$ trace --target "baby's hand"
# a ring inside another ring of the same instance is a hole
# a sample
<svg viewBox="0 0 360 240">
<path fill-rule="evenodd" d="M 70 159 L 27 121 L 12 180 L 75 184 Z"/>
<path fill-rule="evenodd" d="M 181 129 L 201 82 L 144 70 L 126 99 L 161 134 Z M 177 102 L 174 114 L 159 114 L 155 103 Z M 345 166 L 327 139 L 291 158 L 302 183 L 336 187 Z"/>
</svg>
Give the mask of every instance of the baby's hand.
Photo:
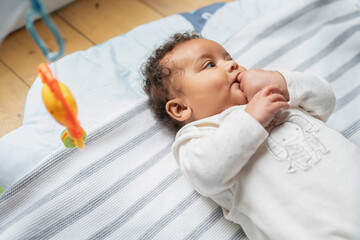
<svg viewBox="0 0 360 240">
<path fill-rule="evenodd" d="M 267 86 L 257 92 L 248 104 L 245 110 L 247 112 L 259 122 L 263 127 L 267 127 L 277 113 L 281 111 L 289 108 L 289 104 L 287 102 L 286 98 L 282 95 L 282 91 L 278 88 L 274 86 Z"/>
<path fill-rule="evenodd" d="M 252 69 L 246 71 L 242 73 L 240 86 L 248 100 L 250 102 L 257 92 L 258 92 L 265 87 L 271 85 L 276 87 L 282 91 L 282 95 L 289 101 L 289 96 L 286 82 L 282 74 L 276 71 L 270 71 L 259 69 Z"/>
</svg>

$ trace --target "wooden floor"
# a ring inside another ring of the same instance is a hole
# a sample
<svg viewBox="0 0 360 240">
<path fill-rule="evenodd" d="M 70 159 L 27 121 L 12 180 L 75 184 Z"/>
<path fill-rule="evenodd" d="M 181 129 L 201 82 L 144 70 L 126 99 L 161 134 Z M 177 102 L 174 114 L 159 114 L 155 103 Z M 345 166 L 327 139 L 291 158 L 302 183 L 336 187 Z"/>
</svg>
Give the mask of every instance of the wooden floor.
<svg viewBox="0 0 360 240">
<path fill-rule="evenodd" d="M 217 2 L 228 2 L 233 0 L 78 0 L 51 14 L 52 19 L 54 20 L 61 32 L 66 44 L 66 54 L 85 49 L 105 41 L 115 36 L 120 35 L 129 31 L 136 26 L 168 16 L 180 12 L 186 12 Z M 23 28 L 7 36 L 0 47 L 0 137 L 21 126 L 25 101 L 27 93 L 37 75 L 36 69 L 38 64 L 47 60 L 42 55 L 40 50 L 32 40 L 26 29 Z M 51 35 L 41 21 L 37 21 L 35 25 L 37 30 L 44 40 L 50 49 L 56 49 L 55 42 Z"/>
</svg>

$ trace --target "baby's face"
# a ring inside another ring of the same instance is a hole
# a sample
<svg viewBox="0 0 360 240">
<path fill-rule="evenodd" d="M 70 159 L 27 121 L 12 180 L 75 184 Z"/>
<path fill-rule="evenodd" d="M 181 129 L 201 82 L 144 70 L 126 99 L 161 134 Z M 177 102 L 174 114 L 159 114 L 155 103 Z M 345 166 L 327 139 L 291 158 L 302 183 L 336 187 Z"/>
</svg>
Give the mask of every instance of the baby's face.
<svg viewBox="0 0 360 240">
<path fill-rule="evenodd" d="M 176 89 L 181 91 L 175 95 L 183 100 L 192 111 L 191 116 L 188 122 L 200 119 L 220 113 L 231 106 L 247 104 L 248 102 L 243 92 L 240 88 L 241 75 L 246 69 L 236 63 L 222 46 L 216 42 L 204 39 L 193 39 L 178 46 L 171 52 L 164 57 L 164 61 L 171 64 L 175 64 L 176 67 L 181 69 L 180 74 L 174 78 L 173 84 Z"/>
</svg>

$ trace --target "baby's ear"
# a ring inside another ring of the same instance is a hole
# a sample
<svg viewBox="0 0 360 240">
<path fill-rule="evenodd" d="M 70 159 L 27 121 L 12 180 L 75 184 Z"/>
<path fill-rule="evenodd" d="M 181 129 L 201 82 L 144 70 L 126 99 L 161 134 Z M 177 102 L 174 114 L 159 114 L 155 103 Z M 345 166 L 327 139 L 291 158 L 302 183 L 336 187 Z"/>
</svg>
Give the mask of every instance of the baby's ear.
<svg viewBox="0 0 360 240">
<path fill-rule="evenodd" d="M 178 121 L 183 122 L 191 118 L 192 112 L 191 108 L 184 103 L 182 99 L 178 98 L 174 98 L 176 99 L 169 100 L 166 104 L 166 110 L 169 115 L 174 119 Z"/>
</svg>

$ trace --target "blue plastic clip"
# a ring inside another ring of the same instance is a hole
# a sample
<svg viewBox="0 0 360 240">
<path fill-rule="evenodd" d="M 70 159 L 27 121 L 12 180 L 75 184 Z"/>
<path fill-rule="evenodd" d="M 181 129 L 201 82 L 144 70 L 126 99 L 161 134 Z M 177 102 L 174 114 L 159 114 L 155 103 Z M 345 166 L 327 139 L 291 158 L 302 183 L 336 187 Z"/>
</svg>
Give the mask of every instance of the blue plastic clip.
<svg viewBox="0 0 360 240">
<path fill-rule="evenodd" d="M 49 16 L 46 12 L 44 7 L 39 0 L 31 0 L 31 7 L 27 13 L 27 18 L 26 27 L 36 43 L 40 48 L 42 52 L 48 60 L 53 61 L 60 57 L 64 54 L 64 42 L 56 26 Z M 53 34 L 57 42 L 59 50 L 58 52 L 50 52 L 44 42 L 39 36 L 34 26 L 34 21 L 36 16 L 40 16 L 46 25 L 50 30 Z"/>
</svg>

